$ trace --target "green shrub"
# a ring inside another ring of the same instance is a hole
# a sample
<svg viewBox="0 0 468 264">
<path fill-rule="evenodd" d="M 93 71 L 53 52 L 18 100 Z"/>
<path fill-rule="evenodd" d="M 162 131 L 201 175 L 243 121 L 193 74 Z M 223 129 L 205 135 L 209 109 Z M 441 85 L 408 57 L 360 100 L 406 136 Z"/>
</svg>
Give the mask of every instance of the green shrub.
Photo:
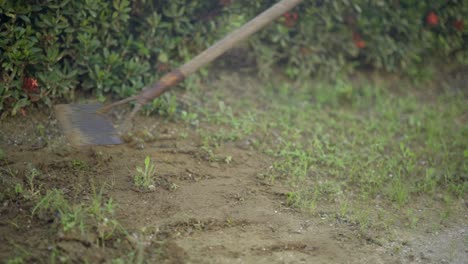
<svg viewBox="0 0 468 264">
<path fill-rule="evenodd" d="M 416 1 L 412 0 L 384 1 L 355 0 L 357 1 L 306 1 L 294 10 L 286 14 L 271 27 L 261 33 L 251 42 L 262 65 L 274 65 L 281 62 L 285 65 L 286 73 L 292 77 L 312 74 L 321 76 L 349 70 L 358 65 L 379 68 L 389 71 L 401 70 L 409 74 L 417 74 L 418 65 L 429 62 L 427 58 L 455 56 L 460 63 L 468 64 L 467 33 L 462 20 L 468 16 L 468 2 L 460 0 L 436 1 Z M 256 0 L 257 6 L 263 9 L 275 2 Z M 431 12 L 433 17 L 429 19 Z"/>
<path fill-rule="evenodd" d="M 52 100 L 73 100 L 76 91 L 90 93 L 105 101 L 105 94 L 120 98 L 132 95 L 153 82 L 162 74 L 188 60 L 221 37 L 275 3 L 277 0 L 190 0 L 137 0 L 52 0 L 48 1 L 30 0 L 0 0 L 0 111 L 3 116 L 10 113 L 14 115 L 33 103 L 52 104 Z M 419 65 L 427 63 L 429 58 L 453 57 L 459 62 L 468 64 L 466 41 L 467 35 L 463 19 L 468 17 L 468 2 L 463 0 L 429 1 L 404 0 L 380 1 L 357 0 L 353 1 L 306 1 L 259 33 L 248 42 L 255 56 L 259 73 L 267 76 L 275 65 L 280 65 L 287 75 L 293 78 L 312 75 L 331 76 L 341 72 L 347 72 L 360 65 L 381 68 L 390 71 L 403 71 L 411 76 L 420 74 Z M 167 103 L 167 98 L 154 104 L 156 108 Z M 161 111 L 148 111 L 167 113 L 168 109 Z"/>
<path fill-rule="evenodd" d="M 206 31 L 214 31 L 216 25 L 197 18 L 206 4 L 201 1 L 174 0 L 169 2 L 163 1 L 95 0 L 51 1 L 2 0 L 0 4 L 0 63 L 2 67 L 0 78 L 0 111 L 10 110 L 14 116 L 20 109 L 37 101 L 50 105 L 53 98 L 73 99 L 76 90 L 90 91 L 103 101 L 105 94 L 112 94 L 118 97 L 126 97 L 132 95 L 157 79 L 160 75 L 204 48 L 208 42 L 212 42 Z"/>
</svg>

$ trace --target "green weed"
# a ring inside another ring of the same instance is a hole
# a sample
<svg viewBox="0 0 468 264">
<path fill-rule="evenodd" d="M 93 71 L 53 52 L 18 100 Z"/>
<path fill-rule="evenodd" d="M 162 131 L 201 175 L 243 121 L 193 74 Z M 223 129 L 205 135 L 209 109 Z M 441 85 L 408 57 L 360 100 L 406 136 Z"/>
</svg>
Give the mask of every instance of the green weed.
<svg viewBox="0 0 468 264">
<path fill-rule="evenodd" d="M 203 153 L 204 158 L 209 161 L 212 162 L 213 162 L 217 161 L 217 157 L 214 152 L 212 148 L 208 146 L 202 146 L 201 149 Z"/>
<path fill-rule="evenodd" d="M 392 200 L 392 201 L 396 202 L 398 206 L 403 206 L 408 201 L 410 192 L 408 189 L 407 184 L 403 181 L 401 177 L 395 177 L 391 182 L 389 186 L 388 195 Z"/>
<path fill-rule="evenodd" d="M 105 241 L 114 237 L 123 230 L 118 222 L 114 218 L 115 204 L 112 199 L 104 199 L 103 194 L 103 188 L 98 193 L 93 187 L 93 197 L 89 204 L 87 203 L 73 204 L 68 201 L 61 190 L 56 189 L 48 190 L 46 194 L 42 197 L 32 210 L 32 215 L 47 215 L 55 220 L 59 224 L 59 228 L 65 232 L 77 232 L 81 234 L 92 232 L 96 232 L 98 236 L 96 243 L 100 246 L 105 246 Z"/>
<path fill-rule="evenodd" d="M 175 95 L 174 95 L 170 93 L 165 93 L 160 97 L 155 99 L 149 104 L 144 107 L 143 111 L 146 115 L 155 114 L 161 115 L 170 118 L 174 118 L 176 113 L 177 107 L 177 103 Z"/>
<path fill-rule="evenodd" d="M 349 210 L 350 204 L 348 200 L 344 199 L 345 200 L 341 200 L 339 204 L 339 212 L 338 216 L 342 218 L 346 218 L 349 212 Z"/>
<path fill-rule="evenodd" d="M 116 206 L 112 198 L 105 200 L 103 196 L 103 188 L 98 192 L 93 188 L 93 197 L 90 204 L 87 208 L 87 214 L 91 217 L 93 224 L 96 228 L 101 245 L 104 246 L 105 241 L 111 238 L 119 231 L 121 231 L 121 228 L 118 222 L 113 218 Z"/>
<path fill-rule="evenodd" d="M 85 211 L 82 205 L 73 205 L 68 202 L 64 196 L 62 191 L 56 189 L 52 189 L 47 191 L 46 195 L 42 197 L 32 210 L 32 215 L 43 215 L 47 214 L 53 216 L 54 219 L 58 219 L 60 223 L 61 228 L 65 231 L 79 230 L 82 233 L 84 233 L 86 224 L 85 221 Z"/>
<path fill-rule="evenodd" d="M 144 163 L 144 167 L 137 167 L 136 169 L 136 173 L 133 178 L 135 186 L 142 189 L 151 190 L 155 188 L 155 166 L 152 162 L 150 157 L 148 155 L 145 159 Z"/>
<path fill-rule="evenodd" d="M 232 156 L 228 156 L 230 155 L 226 156 L 224 159 L 224 161 L 226 164 L 230 164 L 231 163 L 233 159 Z"/>
<path fill-rule="evenodd" d="M 79 171 L 85 171 L 89 169 L 89 168 L 88 164 L 84 161 L 76 159 L 75 159 L 71 161 L 71 166 L 74 170 Z"/>
<path fill-rule="evenodd" d="M 29 168 L 27 176 L 26 174 L 27 182 L 27 188 L 26 193 L 23 193 L 23 197 L 27 199 L 32 199 L 36 197 L 40 194 L 40 191 L 41 185 L 37 185 L 36 182 L 37 177 L 40 176 L 41 172 L 30 164 L 29 163 Z"/>
<path fill-rule="evenodd" d="M 16 256 L 18 257 L 11 258 L 6 261 L 6 264 L 21 264 L 26 263 L 22 257 Z"/>
<path fill-rule="evenodd" d="M 22 184 L 18 183 L 16 184 L 14 189 L 16 194 L 21 195 L 24 193 L 24 188 Z"/>
<path fill-rule="evenodd" d="M 183 121 L 191 125 L 196 127 L 199 125 L 198 114 L 190 112 L 182 111 L 180 116 Z"/>
</svg>

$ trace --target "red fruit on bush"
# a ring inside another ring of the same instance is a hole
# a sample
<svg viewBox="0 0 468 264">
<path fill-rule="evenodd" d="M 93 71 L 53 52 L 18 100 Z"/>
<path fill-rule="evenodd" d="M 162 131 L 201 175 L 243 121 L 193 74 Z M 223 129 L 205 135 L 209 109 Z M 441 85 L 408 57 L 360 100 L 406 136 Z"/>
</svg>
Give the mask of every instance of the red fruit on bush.
<svg viewBox="0 0 468 264">
<path fill-rule="evenodd" d="M 439 21 L 438 22 L 438 17 L 435 12 L 431 11 L 431 13 L 430 11 L 426 17 L 426 22 L 427 24 L 432 26 L 437 25 Z"/>
<path fill-rule="evenodd" d="M 38 84 L 37 79 L 28 77 L 25 77 L 23 80 L 23 87 L 22 85 L 23 90 L 27 92 L 28 93 L 33 93 L 38 92 Z"/>
<path fill-rule="evenodd" d="M 459 31 L 463 31 L 464 29 L 464 24 L 463 20 L 459 19 L 458 19 L 454 21 L 453 26 Z"/>
<path fill-rule="evenodd" d="M 284 25 L 288 27 L 293 27 L 298 19 L 298 14 L 295 12 L 287 12 L 283 14 L 284 20 Z"/>
<path fill-rule="evenodd" d="M 362 49 L 366 47 L 366 45 L 365 41 L 361 39 L 362 40 L 355 41 L 355 44 L 357 48 Z"/>
<path fill-rule="evenodd" d="M 359 33 L 355 32 L 353 34 L 353 39 L 354 43 L 357 48 L 362 49 L 366 47 L 366 43 L 362 38 L 362 37 Z"/>
</svg>

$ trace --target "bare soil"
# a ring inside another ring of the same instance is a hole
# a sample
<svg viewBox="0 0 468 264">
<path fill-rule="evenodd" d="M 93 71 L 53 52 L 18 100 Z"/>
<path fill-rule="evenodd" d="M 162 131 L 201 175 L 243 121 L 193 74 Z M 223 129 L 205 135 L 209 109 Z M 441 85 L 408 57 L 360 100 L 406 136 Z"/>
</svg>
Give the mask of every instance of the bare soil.
<svg viewBox="0 0 468 264">
<path fill-rule="evenodd" d="M 467 241 L 468 226 L 456 226 L 431 233 L 411 232 L 395 239 L 383 239 L 380 232 L 364 232 L 353 224 L 327 219 L 288 207 L 285 201 L 289 188 L 279 183 L 267 185 L 260 175 L 273 163 L 269 157 L 235 143 L 223 145 L 216 155 L 232 157 L 232 162 L 211 162 L 199 147 L 199 138 L 185 123 L 169 122 L 159 117 L 139 117 L 135 126 L 149 130 L 155 137 L 139 143 L 131 142 L 123 145 L 104 147 L 71 147 L 61 135 L 53 114 L 46 109 L 35 113 L 31 112 L 25 117 L 20 116 L 1 121 L 0 147 L 6 152 L 6 157 L 1 163 L 3 202 L 0 206 L 0 260 L 6 261 L 20 255 L 26 263 L 49 263 L 53 251 L 58 253 L 64 262 L 108 263 L 117 258 L 125 259 L 126 255 L 133 252 L 134 258 L 127 262 L 196 263 L 468 263 Z M 7 192 L 16 182 L 26 183 L 27 169 L 32 165 L 42 173 L 37 182 L 44 193 L 46 189 L 59 188 L 75 203 L 90 201 L 93 188 L 105 187 L 105 197 L 112 198 L 117 206 L 115 218 L 127 232 L 127 235 L 118 235 L 98 247 L 92 234 L 84 236 L 63 233 L 56 227 L 56 220 L 30 215 L 34 204 Z M 157 184 L 154 192 L 142 192 L 135 189 L 131 178 L 137 166 L 142 166 L 146 156 L 150 156 L 156 164 Z M 188 131 L 184 138 L 178 135 Z"/>
</svg>

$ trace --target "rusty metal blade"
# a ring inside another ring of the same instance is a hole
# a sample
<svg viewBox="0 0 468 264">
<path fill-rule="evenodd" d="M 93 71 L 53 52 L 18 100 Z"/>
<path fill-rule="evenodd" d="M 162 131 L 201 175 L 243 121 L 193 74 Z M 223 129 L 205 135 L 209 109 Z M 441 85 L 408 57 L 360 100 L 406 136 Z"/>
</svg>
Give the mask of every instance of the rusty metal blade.
<svg viewBox="0 0 468 264">
<path fill-rule="evenodd" d="M 78 146 L 95 145 L 112 145 L 124 143 L 109 118 L 104 114 L 96 112 L 103 106 L 97 102 L 92 104 L 62 104 L 54 106 L 56 117 L 66 137 L 72 145 Z"/>
</svg>

